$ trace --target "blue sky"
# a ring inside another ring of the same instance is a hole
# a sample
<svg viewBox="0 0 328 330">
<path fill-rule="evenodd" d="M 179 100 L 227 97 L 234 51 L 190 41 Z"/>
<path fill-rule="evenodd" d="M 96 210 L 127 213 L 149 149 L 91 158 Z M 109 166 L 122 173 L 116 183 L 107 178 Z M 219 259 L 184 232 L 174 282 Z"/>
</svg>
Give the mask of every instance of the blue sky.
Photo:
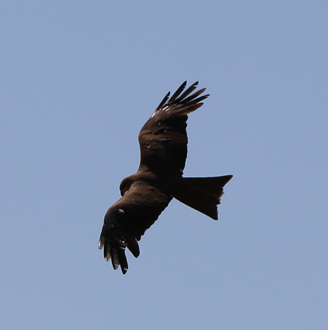
<svg viewBox="0 0 328 330">
<path fill-rule="evenodd" d="M 323 1 L 93 1 L 3 1 L 0 5 L 0 39 L 1 99 L 0 136 L 1 169 L 0 246 L 1 262 L 0 329 L 180 329 L 267 329 L 324 329 L 328 323 L 328 238 L 327 196 L 328 88 L 328 3 Z M 119 182 L 136 171 L 139 164 L 138 133 L 167 91 L 176 89 L 185 79 L 191 84 L 198 79 L 211 95 L 203 107 L 190 115 L 188 123 L 189 151 L 185 172 L 185 176 L 210 176 L 233 174 L 234 178 L 227 184 L 219 211 L 219 221 L 214 221 L 176 201 L 172 202 L 140 242 L 141 254 L 137 260 L 127 252 L 130 269 L 125 276 L 105 262 L 97 246 L 104 215 L 108 207 L 119 198 Z"/>
</svg>

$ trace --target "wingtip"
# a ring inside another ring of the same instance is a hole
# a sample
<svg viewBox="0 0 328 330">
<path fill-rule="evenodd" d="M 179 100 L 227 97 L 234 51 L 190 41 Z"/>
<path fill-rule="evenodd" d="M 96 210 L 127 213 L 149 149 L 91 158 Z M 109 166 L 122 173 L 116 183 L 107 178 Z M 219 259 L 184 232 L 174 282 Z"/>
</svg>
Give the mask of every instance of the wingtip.
<svg viewBox="0 0 328 330">
<path fill-rule="evenodd" d="M 136 239 L 132 238 L 127 238 L 127 247 L 136 259 L 140 254 L 140 252 L 139 245 Z"/>
<path fill-rule="evenodd" d="M 158 106 L 155 111 L 159 110 L 167 101 L 169 99 L 170 93 L 171 92 L 168 92 Z"/>
<path fill-rule="evenodd" d="M 100 239 L 98 243 L 98 249 L 101 250 L 104 246 L 104 241 Z"/>
<path fill-rule="evenodd" d="M 111 259 L 112 261 L 112 265 L 114 270 L 117 270 L 119 266 L 119 265 L 114 262 L 113 258 Z"/>
</svg>

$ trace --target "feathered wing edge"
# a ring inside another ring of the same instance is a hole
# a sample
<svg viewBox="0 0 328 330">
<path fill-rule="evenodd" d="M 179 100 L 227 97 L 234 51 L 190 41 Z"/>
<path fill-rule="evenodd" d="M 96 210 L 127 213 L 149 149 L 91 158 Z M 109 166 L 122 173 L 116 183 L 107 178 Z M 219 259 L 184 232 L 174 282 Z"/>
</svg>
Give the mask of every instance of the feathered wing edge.
<svg viewBox="0 0 328 330">
<path fill-rule="evenodd" d="M 170 93 L 169 91 L 156 109 L 156 111 L 161 110 L 165 110 L 166 106 L 170 116 L 174 116 L 176 115 L 180 116 L 189 114 L 189 113 L 194 111 L 204 104 L 200 102 L 206 98 L 210 95 L 208 94 L 198 97 L 200 95 L 207 89 L 205 88 L 201 89 L 192 94 L 191 93 L 196 89 L 198 85 L 198 81 L 193 84 L 188 88 L 184 91 L 188 81 L 182 82 L 182 84 L 170 98 Z"/>
<path fill-rule="evenodd" d="M 98 249 L 104 249 L 104 257 L 107 262 L 111 259 L 112 265 L 115 270 L 120 266 L 123 274 L 127 272 L 128 268 L 128 264 L 125 253 L 125 249 L 128 248 L 133 255 L 137 258 L 140 253 L 138 242 L 121 228 L 118 223 L 114 223 L 116 224 L 111 224 L 109 228 L 103 228 L 100 237 L 98 245 Z"/>
</svg>

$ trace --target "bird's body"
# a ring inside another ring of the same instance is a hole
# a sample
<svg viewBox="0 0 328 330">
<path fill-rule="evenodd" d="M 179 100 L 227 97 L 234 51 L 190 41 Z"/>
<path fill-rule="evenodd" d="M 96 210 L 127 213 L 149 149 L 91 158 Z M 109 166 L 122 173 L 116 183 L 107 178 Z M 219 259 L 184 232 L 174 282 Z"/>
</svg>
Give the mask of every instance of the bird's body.
<svg viewBox="0 0 328 330">
<path fill-rule="evenodd" d="M 120 186 L 121 198 L 109 208 L 105 216 L 104 223 L 99 242 L 99 249 L 104 248 L 104 256 L 106 260 L 111 259 L 114 269 L 121 267 L 123 274 L 127 272 L 128 266 L 125 254 L 126 246 L 136 258 L 140 254 L 138 243 L 145 231 L 151 226 L 173 198 L 175 198 L 189 206 L 217 220 L 217 206 L 220 202 L 220 198 L 223 193 L 223 187 L 232 177 L 231 175 L 211 178 L 183 178 L 183 171 L 187 155 L 187 145 L 188 141 L 186 131 L 188 114 L 194 111 L 202 105 L 201 101 L 208 97 L 208 95 L 200 96 L 205 89 L 192 93 L 196 89 L 198 82 L 192 85 L 184 91 L 187 82 L 184 82 L 170 99 L 168 93 L 148 121 L 144 125 L 139 134 L 140 153 L 141 153 L 139 169 L 136 173 L 123 179 Z"/>
</svg>

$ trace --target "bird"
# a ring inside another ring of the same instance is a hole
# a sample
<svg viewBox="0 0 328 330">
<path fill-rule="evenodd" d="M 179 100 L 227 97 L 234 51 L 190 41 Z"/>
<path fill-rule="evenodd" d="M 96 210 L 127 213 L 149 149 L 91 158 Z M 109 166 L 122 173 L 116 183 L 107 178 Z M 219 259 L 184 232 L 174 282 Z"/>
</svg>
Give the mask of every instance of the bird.
<svg viewBox="0 0 328 330">
<path fill-rule="evenodd" d="M 233 175 L 227 175 L 215 177 L 183 177 L 183 172 L 187 156 L 187 147 L 188 139 L 186 130 L 188 115 L 202 106 L 204 101 L 210 94 L 202 95 L 207 88 L 196 90 L 198 86 L 198 81 L 187 88 L 187 80 L 172 95 L 168 92 L 149 119 L 141 129 L 138 137 L 140 148 L 140 164 L 137 172 L 123 179 L 120 185 L 121 198 L 110 207 L 105 215 L 98 245 L 98 249 L 103 249 L 105 261 L 111 260 L 114 269 L 120 268 L 124 275 L 128 269 L 128 262 L 125 254 L 126 248 L 137 258 L 140 253 L 138 242 L 147 229 L 151 227 L 173 198 L 202 213 L 215 220 L 218 218 L 217 206 L 223 193 L 223 188 Z"/>
</svg>

